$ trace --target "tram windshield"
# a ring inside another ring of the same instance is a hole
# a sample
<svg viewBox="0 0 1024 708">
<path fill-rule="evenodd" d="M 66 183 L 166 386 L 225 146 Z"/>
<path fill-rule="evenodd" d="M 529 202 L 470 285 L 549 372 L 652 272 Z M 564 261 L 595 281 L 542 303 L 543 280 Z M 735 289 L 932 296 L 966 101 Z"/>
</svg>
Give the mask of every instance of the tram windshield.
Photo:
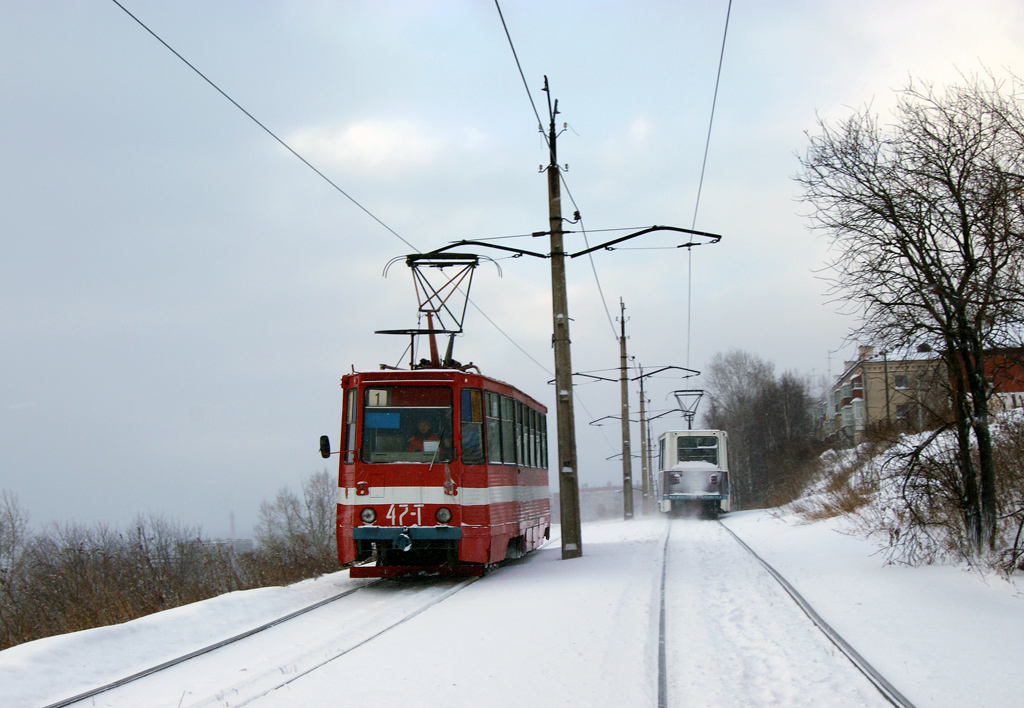
<svg viewBox="0 0 1024 708">
<path fill-rule="evenodd" d="M 690 436 L 688 437 L 678 437 L 677 442 L 678 462 L 689 462 L 702 461 L 718 466 L 718 439 L 713 436 Z"/>
<path fill-rule="evenodd" d="M 452 393 L 450 388 L 437 386 L 382 386 L 365 389 L 364 399 L 361 454 L 362 461 L 370 463 L 408 462 L 419 463 L 447 462 L 452 460 Z"/>
</svg>

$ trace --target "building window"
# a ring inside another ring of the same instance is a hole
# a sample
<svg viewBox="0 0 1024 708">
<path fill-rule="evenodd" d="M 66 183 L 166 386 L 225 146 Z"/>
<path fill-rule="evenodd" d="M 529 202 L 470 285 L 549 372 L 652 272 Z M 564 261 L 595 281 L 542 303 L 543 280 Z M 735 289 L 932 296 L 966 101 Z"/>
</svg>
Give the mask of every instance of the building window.
<svg viewBox="0 0 1024 708">
<path fill-rule="evenodd" d="M 908 388 L 908 374 L 894 374 L 894 388 L 899 390 Z"/>
<path fill-rule="evenodd" d="M 896 416 L 898 420 L 906 421 L 909 417 L 909 404 L 904 403 L 902 404 L 897 404 L 896 409 Z"/>
</svg>

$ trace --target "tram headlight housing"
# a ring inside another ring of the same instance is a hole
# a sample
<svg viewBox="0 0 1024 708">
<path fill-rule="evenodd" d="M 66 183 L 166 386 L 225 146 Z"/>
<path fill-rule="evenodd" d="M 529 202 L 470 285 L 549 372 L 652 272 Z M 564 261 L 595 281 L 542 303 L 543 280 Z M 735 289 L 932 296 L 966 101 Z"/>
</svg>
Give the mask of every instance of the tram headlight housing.
<svg viewBox="0 0 1024 708">
<path fill-rule="evenodd" d="M 371 524 L 375 521 L 377 516 L 376 512 L 373 508 L 367 507 L 361 510 L 360 515 L 361 520 L 366 524 Z"/>
<path fill-rule="evenodd" d="M 435 516 L 438 522 L 442 524 L 446 524 L 450 522 L 452 518 L 452 514 L 451 510 L 446 507 L 441 507 L 437 509 Z"/>
</svg>

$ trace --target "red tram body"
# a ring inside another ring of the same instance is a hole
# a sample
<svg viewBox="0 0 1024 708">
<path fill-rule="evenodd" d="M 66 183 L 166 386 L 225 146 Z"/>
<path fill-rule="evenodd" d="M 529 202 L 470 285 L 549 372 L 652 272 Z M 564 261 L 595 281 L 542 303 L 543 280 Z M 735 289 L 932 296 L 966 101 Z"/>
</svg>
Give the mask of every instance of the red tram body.
<svg viewBox="0 0 1024 708">
<path fill-rule="evenodd" d="M 416 572 L 477 575 L 488 565 L 519 556 L 538 547 L 549 536 L 550 520 L 547 463 L 546 407 L 508 384 L 453 367 L 353 373 L 342 377 L 343 405 L 337 504 L 337 542 L 339 562 L 349 564 L 376 558 L 376 564 L 352 565 L 352 577 L 388 577 Z"/>
</svg>

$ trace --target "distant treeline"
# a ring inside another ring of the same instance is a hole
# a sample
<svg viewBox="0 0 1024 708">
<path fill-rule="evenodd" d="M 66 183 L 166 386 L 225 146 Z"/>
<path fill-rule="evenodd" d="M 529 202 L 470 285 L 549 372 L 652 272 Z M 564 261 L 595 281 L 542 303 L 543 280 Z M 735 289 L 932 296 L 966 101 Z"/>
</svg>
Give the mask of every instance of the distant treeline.
<svg viewBox="0 0 1024 708">
<path fill-rule="evenodd" d="M 334 482 L 325 470 L 302 481 L 302 497 L 283 488 L 272 502 L 263 501 L 260 508 L 255 551 L 238 554 L 229 545 L 205 539 L 198 528 L 176 524 L 159 516 L 139 517 L 125 530 L 102 525 L 54 524 L 39 532 L 31 531 L 28 514 L 12 493 L 0 491 L 0 650 L 43 637 L 123 622 L 156 612 L 238 590 L 291 583 L 338 569 L 334 540 Z"/>
<path fill-rule="evenodd" d="M 730 488 L 733 510 L 779 506 L 795 499 L 818 468 L 815 460 L 824 448 L 813 439 L 813 423 L 811 412 L 810 381 L 790 371 L 776 377 L 773 364 L 745 351 L 733 350 L 714 355 L 705 372 L 707 405 L 703 423 L 710 429 L 721 429 L 729 432 L 730 450 Z"/>
</svg>

